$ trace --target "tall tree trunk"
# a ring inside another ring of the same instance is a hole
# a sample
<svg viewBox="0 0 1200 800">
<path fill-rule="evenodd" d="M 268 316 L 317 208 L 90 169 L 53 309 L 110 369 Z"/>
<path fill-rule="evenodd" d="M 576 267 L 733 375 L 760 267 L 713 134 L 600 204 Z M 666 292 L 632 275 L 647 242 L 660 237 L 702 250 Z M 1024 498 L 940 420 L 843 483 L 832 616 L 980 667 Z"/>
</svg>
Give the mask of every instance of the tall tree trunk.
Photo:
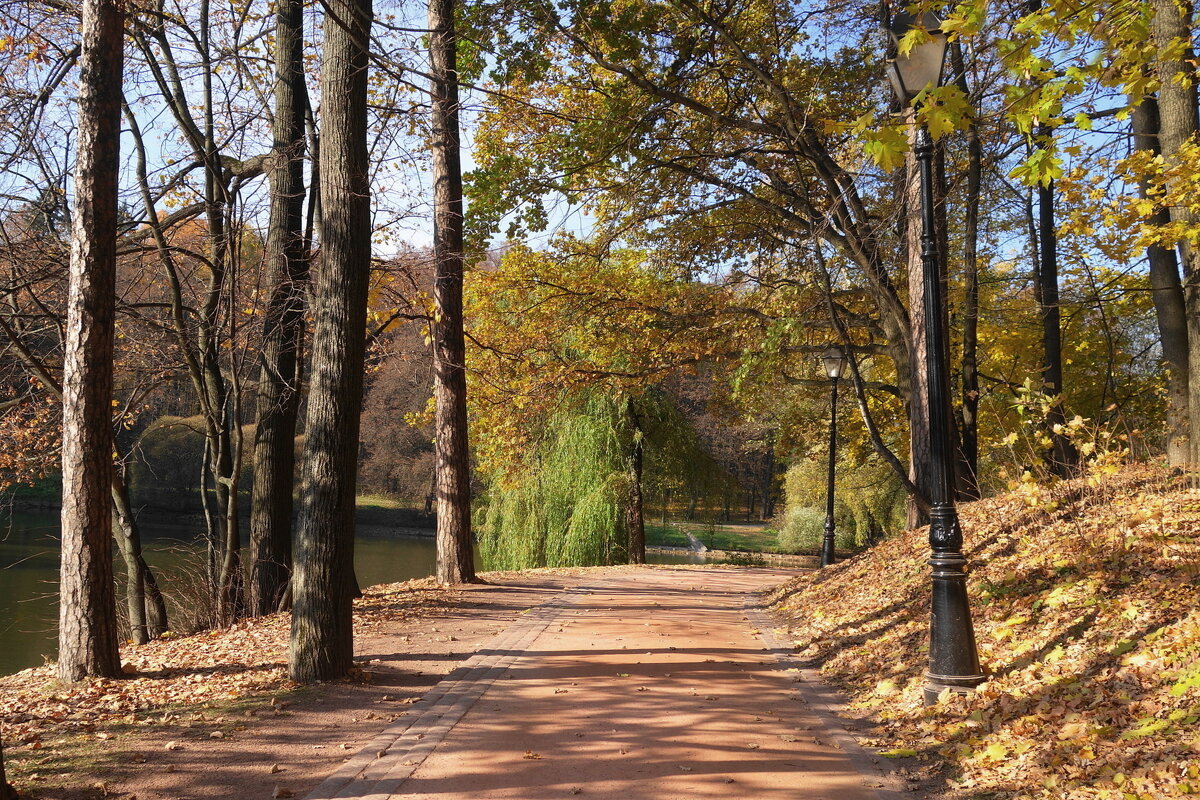
<svg viewBox="0 0 1200 800">
<path fill-rule="evenodd" d="M 133 642 L 144 643 L 139 633 L 144 632 L 146 640 L 157 639 L 169 628 L 165 600 L 157 583 L 156 577 L 143 556 L 140 529 L 134 516 L 129 498 L 128 487 L 118 467 L 113 468 L 111 489 L 113 533 L 126 565 L 126 591 Z"/>
<path fill-rule="evenodd" d="M 208 273 L 204 300 L 198 315 L 197 346 L 201 368 L 201 384 L 197 388 L 202 397 L 206 436 L 210 450 L 214 497 L 216 501 L 215 529 L 209 532 L 210 540 L 217 542 L 217 573 L 215 583 L 218 622 L 229 625 L 244 612 L 244 588 L 240 555 L 240 539 L 235 472 L 237 463 L 232 427 L 239 423 L 232 415 L 231 399 L 220 360 L 219 319 L 222 299 L 229 288 L 229 263 L 230 245 L 227 215 L 230 203 L 227 171 L 221 161 L 216 139 L 212 62 L 210 0 L 199 0 L 199 50 L 203 93 L 202 150 L 200 154 L 204 167 L 204 204 L 208 249 Z"/>
<path fill-rule="evenodd" d="M 929 390 L 926 369 L 926 348 L 923 267 L 921 245 L 922 222 L 921 211 L 920 177 L 914 147 L 910 146 L 905 165 L 903 238 L 908 282 L 908 311 L 910 323 L 909 360 L 909 385 L 906 397 L 910 438 L 909 479 L 925 496 L 929 494 L 930 446 L 927 405 Z M 907 526 L 911 529 L 928 523 L 928 514 L 910 496 L 908 506 Z M 909 126 L 915 136 L 916 124 Z"/>
<path fill-rule="evenodd" d="M 69 683 L 90 676 L 116 677 L 120 674 L 111 546 L 112 396 L 117 214 L 124 6 L 115 0 L 85 0 L 82 9 L 78 141 L 74 185 L 76 204 L 72 230 L 63 377 L 62 481 L 63 485 L 58 678 Z"/>
<path fill-rule="evenodd" d="M 209 43 L 209 0 L 201 0 L 200 46 L 204 89 L 203 131 L 189 114 L 190 105 L 170 103 L 175 119 L 205 170 L 204 210 L 208 227 L 209 258 L 204 297 L 197 312 L 187 309 L 183 297 L 183 282 L 175 263 L 174 253 L 157 211 L 146 168 L 146 149 L 136 115 L 127 106 L 126 117 L 135 147 L 137 179 L 147 220 L 166 276 L 170 297 L 171 326 L 198 399 L 204 424 L 205 445 L 200 486 L 207 540 L 210 546 L 208 579 L 218 607 L 218 622 L 229 622 L 243 612 L 244 590 L 240 560 L 235 464 L 239 461 L 233 431 L 236 402 L 230 403 L 220 360 L 221 345 L 217 337 L 221 304 L 227 290 L 228 250 L 226 217 L 232 169 L 222 162 L 215 143 Z M 133 37 L 148 58 L 153 58 L 154 48 L 140 28 Z M 158 77 L 161 91 L 170 98 L 184 91 L 180 85 L 172 87 L 160 73 Z M 169 53 L 172 45 L 161 28 L 152 35 L 159 49 Z M 191 332 L 187 320 L 194 313 L 197 327 Z M 209 478 L 216 511 L 209 507 Z"/>
<path fill-rule="evenodd" d="M 962 469 L 958 476 L 957 489 L 960 499 L 971 500 L 981 497 L 978 479 L 978 417 L 979 395 L 978 356 L 979 272 L 978 247 L 979 213 L 982 179 L 982 147 L 976 121 L 972 118 L 965 132 L 967 151 L 966 183 L 963 201 L 963 276 L 965 291 L 962 313 L 963 325 L 961 381 L 961 405 L 960 448 Z M 956 40 L 951 46 L 952 65 L 958 76 L 958 85 L 965 95 L 969 93 L 961 44 Z"/>
<path fill-rule="evenodd" d="M 1188 362 L 1188 328 L 1178 261 L 1174 251 L 1157 245 L 1147 247 L 1149 275 L 1166 373 L 1167 404 L 1166 409 L 1166 450 L 1169 466 L 1184 467 L 1189 463 L 1189 440 L 1190 422 L 1188 414 L 1189 381 Z M 1147 97 L 1134 106 L 1132 120 L 1135 148 L 1159 154 L 1159 118 L 1156 97 Z M 1168 209 L 1160 208 L 1149 221 L 1157 226 L 1171 222 Z M 1144 182 L 1139 188 L 1140 196 L 1146 197 L 1148 188 Z"/>
<path fill-rule="evenodd" d="M 929 497 L 933 469 L 928 407 L 929 389 L 925 311 L 925 282 L 921 238 L 923 230 L 921 188 L 919 166 L 913 146 L 906 158 L 904 217 L 904 242 L 908 281 L 909 354 L 908 417 L 910 428 L 910 453 L 909 480 L 923 497 Z M 937 231 L 938 279 L 942 284 L 941 296 L 948 305 L 947 266 L 946 184 L 943 148 L 941 142 L 934 142 L 934 211 Z M 910 529 L 929 523 L 928 512 L 917 498 L 909 494 L 907 525 Z M 951 463 L 947 465 L 952 477 L 952 484 L 956 484 L 961 456 L 957 430 L 951 415 L 946 417 L 950 427 L 950 438 L 955 444 Z M 950 353 L 948 327 L 942 351 Z M 915 123 L 911 126 L 911 136 L 916 137 L 917 127 Z"/>
<path fill-rule="evenodd" d="M 1192 47 L 1192 3 L 1173 0 L 1150 0 L 1153 13 L 1150 31 L 1157 59 L 1154 63 L 1155 76 L 1158 80 L 1159 142 L 1163 156 L 1169 165 L 1173 164 L 1181 147 L 1198 130 L 1196 73 L 1193 66 L 1194 54 Z M 1200 418 L 1200 251 L 1186 240 L 1180 240 L 1177 246 L 1183 277 L 1183 295 L 1187 329 L 1188 366 L 1189 464 L 1200 463 Z M 1170 220 L 1194 229 L 1197 215 L 1185 205 L 1169 207 Z"/>
<path fill-rule="evenodd" d="M 266 256 L 272 287 L 264 317 L 263 348 L 260 363 L 253 460 L 253 489 L 250 526 L 251 572 L 250 611 L 257 616 L 277 611 L 286 589 L 291 565 L 291 534 L 295 462 L 294 445 L 299 397 L 299 353 L 303 339 L 304 285 L 308 276 L 303 225 L 305 122 L 306 99 L 302 58 L 302 1 L 282 0 L 277 11 L 275 50 L 276 77 L 272 164 L 268 172 L 271 196 Z"/>
<path fill-rule="evenodd" d="M 763 503 L 762 516 L 764 520 L 769 520 L 774 516 L 776 459 L 775 446 L 775 434 L 770 435 L 766 455 L 766 462 L 763 479 Z"/>
<path fill-rule="evenodd" d="M 369 164 L 367 150 L 367 115 L 368 45 L 372 14 L 371 0 L 329 0 L 326 9 L 321 77 L 322 114 L 320 191 L 322 202 L 320 233 L 322 255 L 314 276 L 311 302 L 315 320 L 312 352 L 312 373 L 307 412 L 302 495 L 304 503 L 294 553 L 289 671 L 292 680 L 308 683 L 344 676 L 351 667 L 353 654 L 352 615 L 354 506 L 363 379 L 367 293 L 371 252 Z"/>
<path fill-rule="evenodd" d="M 2 741 L 0 742 L 0 800 L 17 800 L 17 796 L 15 791 L 6 779 L 6 773 L 4 764 L 3 749 Z"/>
<path fill-rule="evenodd" d="M 123 514 L 122 509 L 117 502 L 117 487 L 116 468 L 114 467 L 111 495 L 112 505 L 112 530 L 126 566 L 126 598 L 130 632 L 130 639 L 136 644 L 145 644 L 150 640 L 149 627 L 147 616 L 145 576 L 139 564 L 141 560 L 140 539 L 132 534 L 134 530 L 131 518 Z"/>
<path fill-rule="evenodd" d="M 1061 395 L 1063 391 L 1063 371 L 1055 209 L 1055 182 L 1051 181 L 1037 186 L 1038 206 L 1038 243 L 1039 255 L 1035 287 L 1042 325 L 1043 354 L 1042 391 L 1053 398 L 1046 422 L 1052 445 L 1046 456 L 1051 473 L 1059 477 L 1068 477 L 1074 472 L 1078 462 L 1078 452 L 1067 436 L 1061 432 L 1065 417 Z M 1040 126 L 1038 134 L 1044 145 L 1054 132 L 1047 126 Z"/>
<path fill-rule="evenodd" d="M 472 553 L 470 468 L 468 444 L 463 301 L 463 207 L 460 152 L 458 78 L 456 62 L 457 40 L 454 18 L 454 0 L 429 0 L 429 13 L 432 111 L 432 155 L 434 190 L 434 255 L 436 264 L 434 338 L 435 454 L 438 486 L 437 535 L 437 577 L 440 583 L 470 582 L 476 580 Z"/>
<path fill-rule="evenodd" d="M 629 562 L 633 564 L 646 564 L 646 540 L 644 514 L 643 478 L 644 456 L 644 437 L 635 403 L 632 397 L 626 397 L 626 419 L 631 435 L 630 449 L 627 460 L 627 468 L 629 484 L 629 496 L 626 511 L 626 521 L 628 533 L 628 552 Z"/>
</svg>

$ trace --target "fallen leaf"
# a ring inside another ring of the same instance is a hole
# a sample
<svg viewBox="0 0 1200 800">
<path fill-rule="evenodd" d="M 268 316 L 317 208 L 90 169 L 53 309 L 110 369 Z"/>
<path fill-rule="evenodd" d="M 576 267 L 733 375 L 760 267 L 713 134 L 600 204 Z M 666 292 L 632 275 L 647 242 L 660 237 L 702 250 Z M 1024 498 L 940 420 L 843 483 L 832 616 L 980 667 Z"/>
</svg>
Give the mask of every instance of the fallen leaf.
<svg viewBox="0 0 1200 800">
<path fill-rule="evenodd" d="M 903 758 L 916 756 L 916 751 L 910 748 L 896 748 L 891 750 L 881 751 L 878 754 L 889 758 Z"/>
</svg>

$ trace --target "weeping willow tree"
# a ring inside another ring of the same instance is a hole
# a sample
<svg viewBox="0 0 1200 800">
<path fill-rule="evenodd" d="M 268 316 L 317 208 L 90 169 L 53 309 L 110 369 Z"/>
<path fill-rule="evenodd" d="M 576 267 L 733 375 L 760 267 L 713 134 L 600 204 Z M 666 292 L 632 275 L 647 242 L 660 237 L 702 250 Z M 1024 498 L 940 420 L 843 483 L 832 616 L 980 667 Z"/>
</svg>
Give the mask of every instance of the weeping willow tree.
<svg viewBox="0 0 1200 800">
<path fill-rule="evenodd" d="M 521 569 L 544 566 L 586 566 L 625 563 L 637 557 L 638 533 L 630 528 L 641 520 L 642 458 L 658 476 L 664 469 L 686 469 L 699 449 L 694 430 L 665 395 L 651 390 L 637 395 L 594 389 L 550 417 L 538 441 L 515 466 L 485 477 L 488 487 L 478 511 L 477 534 L 482 559 L 486 569 Z"/>
<path fill-rule="evenodd" d="M 602 565 L 624 562 L 628 557 L 627 500 L 631 491 L 627 458 L 633 444 L 623 408 L 609 396 L 592 394 L 578 405 L 552 416 L 538 445 L 524 457 L 518 470 L 494 476 L 486 495 L 478 534 L 481 557 L 488 569 L 518 569 L 541 566 Z"/>
</svg>

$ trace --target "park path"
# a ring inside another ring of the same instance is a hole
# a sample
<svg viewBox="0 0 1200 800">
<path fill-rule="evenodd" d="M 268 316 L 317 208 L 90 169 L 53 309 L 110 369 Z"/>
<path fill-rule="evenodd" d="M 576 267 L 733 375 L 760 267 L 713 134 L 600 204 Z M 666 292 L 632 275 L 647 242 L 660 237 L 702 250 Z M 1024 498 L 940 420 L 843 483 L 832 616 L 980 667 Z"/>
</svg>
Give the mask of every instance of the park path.
<svg viewBox="0 0 1200 800">
<path fill-rule="evenodd" d="M 802 798 L 816 800 L 876 800 L 893 795 L 876 767 L 828 711 L 825 691 L 788 663 L 753 595 L 794 573 L 765 569 L 647 569 L 611 573 L 570 589 L 526 613 L 413 706 L 408 715 L 386 730 L 309 795 L 308 800 L 343 798 L 411 800 L 536 800 L 573 797 L 636 800 L 699 800 L 709 798 Z"/>
</svg>

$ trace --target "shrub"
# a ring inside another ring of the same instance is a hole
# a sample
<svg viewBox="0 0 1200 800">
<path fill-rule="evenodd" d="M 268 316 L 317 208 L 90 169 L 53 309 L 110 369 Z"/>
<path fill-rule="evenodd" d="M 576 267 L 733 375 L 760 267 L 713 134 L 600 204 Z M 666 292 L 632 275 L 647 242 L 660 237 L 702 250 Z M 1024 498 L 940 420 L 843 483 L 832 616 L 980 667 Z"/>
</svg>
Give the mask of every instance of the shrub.
<svg viewBox="0 0 1200 800">
<path fill-rule="evenodd" d="M 904 527 L 906 512 L 906 496 L 903 486 L 888 466 L 874 462 L 854 463 L 843 461 L 837 465 L 835 476 L 835 522 L 838 547 L 846 549 L 862 548 Z M 792 552 L 802 551 L 813 552 L 819 549 L 824 527 L 827 463 L 821 459 L 807 459 L 793 464 L 788 470 L 785 481 L 786 509 L 777 526 L 780 531 L 780 549 Z"/>
</svg>

